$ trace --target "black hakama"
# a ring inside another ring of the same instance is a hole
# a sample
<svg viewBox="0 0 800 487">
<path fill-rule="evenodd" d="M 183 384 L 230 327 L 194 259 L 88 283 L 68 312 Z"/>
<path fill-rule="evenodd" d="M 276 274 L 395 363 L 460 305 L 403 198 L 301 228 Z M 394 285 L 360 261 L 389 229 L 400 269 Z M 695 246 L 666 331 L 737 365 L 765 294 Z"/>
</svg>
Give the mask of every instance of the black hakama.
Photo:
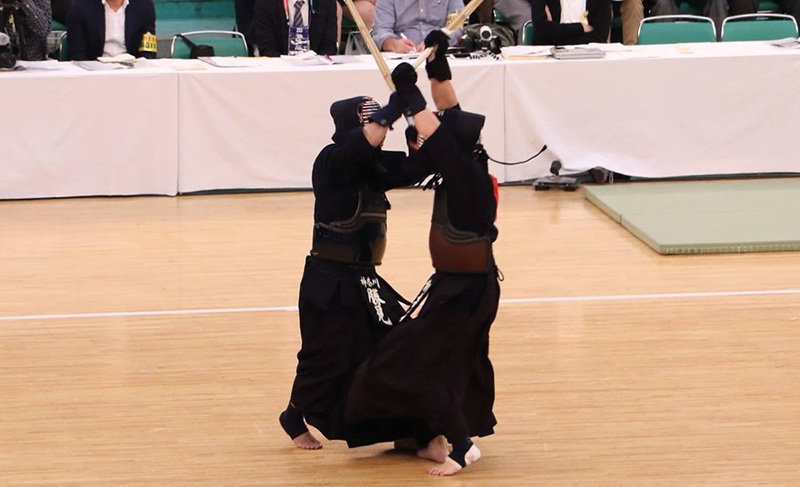
<svg viewBox="0 0 800 487">
<path fill-rule="evenodd" d="M 435 435 L 445 435 L 451 442 L 473 436 L 485 436 L 493 433 L 496 420 L 492 410 L 494 399 L 494 373 L 489 357 L 489 331 L 497 311 L 500 294 L 496 267 L 492 264 L 491 269 L 483 272 L 459 273 L 437 271 L 431 279 L 427 298 L 417 317 L 406 320 L 380 342 L 372 355 L 358 368 L 347 399 L 346 420 L 353 423 L 371 420 L 414 417 L 424 421 L 431 434 L 428 438 L 418 437 L 420 441 L 430 440 Z M 486 162 L 475 159 L 472 154 L 463 150 L 454 138 L 441 126 L 425 143 L 419 153 L 420 161 L 429 161 L 443 177 L 441 189 L 448 192 L 447 206 L 453 226 L 493 240 L 498 234 L 493 224 L 496 207 L 493 185 L 486 168 Z"/>
<path fill-rule="evenodd" d="M 373 351 L 375 347 L 395 326 L 405 311 L 399 303 L 405 300 L 375 272 L 375 266 L 368 263 L 356 265 L 308 256 L 300 288 L 299 312 L 302 347 L 298 354 L 298 363 L 290 404 L 329 439 L 348 440 L 354 445 L 395 440 L 398 433 L 388 429 L 397 421 L 383 421 L 367 425 L 348 425 L 343 421 L 345 398 L 355 370 Z M 406 155 L 399 152 L 387 152 L 369 145 L 360 126 L 337 133 L 332 144 L 323 149 L 315 161 L 312 176 L 315 198 L 314 220 L 319 224 L 350 219 L 360 206 L 359 196 L 365 188 L 385 199 L 383 191 L 413 183 L 414 179 L 405 172 Z"/>
</svg>

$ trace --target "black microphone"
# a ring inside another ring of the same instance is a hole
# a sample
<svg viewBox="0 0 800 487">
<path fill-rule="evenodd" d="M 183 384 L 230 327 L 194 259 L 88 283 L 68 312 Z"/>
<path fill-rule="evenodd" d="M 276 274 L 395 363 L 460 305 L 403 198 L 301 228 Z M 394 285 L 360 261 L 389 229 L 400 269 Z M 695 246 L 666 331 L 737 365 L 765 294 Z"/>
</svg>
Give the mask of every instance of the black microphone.
<svg viewBox="0 0 800 487">
<path fill-rule="evenodd" d="M 552 162 L 550 169 L 551 174 L 555 175 L 553 176 L 558 176 L 563 166 L 560 160 L 556 160 Z"/>
</svg>

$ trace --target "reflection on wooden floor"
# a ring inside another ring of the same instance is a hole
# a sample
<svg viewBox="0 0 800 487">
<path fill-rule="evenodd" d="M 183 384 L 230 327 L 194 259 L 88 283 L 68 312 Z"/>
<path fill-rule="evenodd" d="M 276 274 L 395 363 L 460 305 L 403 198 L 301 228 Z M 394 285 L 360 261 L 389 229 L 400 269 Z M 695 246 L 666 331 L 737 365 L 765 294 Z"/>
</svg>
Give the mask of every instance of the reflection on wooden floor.
<svg viewBox="0 0 800 487">
<path fill-rule="evenodd" d="M 280 430 L 276 419 L 288 397 L 299 340 L 296 312 L 287 311 L 198 314 L 190 310 L 292 306 L 310 238 L 312 199 L 310 193 L 164 198 L 84 199 L 53 201 L 0 202 L 0 486 L 403 486 L 420 485 L 519 486 L 798 486 L 800 466 L 800 294 L 588 301 L 583 296 L 787 289 L 799 288 L 800 253 L 661 257 L 576 194 L 538 193 L 523 187 L 502 189 L 497 259 L 505 275 L 502 298 L 578 297 L 568 302 L 503 303 L 492 333 L 492 355 L 497 375 L 497 435 L 479 440 L 485 459 L 452 479 L 426 478 L 427 462 L 388 451 L 388 445 L 353 450 L 329 441 L 320 453 L 295 450 Z M 381 273 L 405 295 L 414 295 L 429 274 L 426 245 L 431 194 L 408 189 L 391 194 L 390 245 Z M 186 310 L 176 315 L 106 316 L 54 319 L 32 315 L 153 311 Z"/>
</svg>

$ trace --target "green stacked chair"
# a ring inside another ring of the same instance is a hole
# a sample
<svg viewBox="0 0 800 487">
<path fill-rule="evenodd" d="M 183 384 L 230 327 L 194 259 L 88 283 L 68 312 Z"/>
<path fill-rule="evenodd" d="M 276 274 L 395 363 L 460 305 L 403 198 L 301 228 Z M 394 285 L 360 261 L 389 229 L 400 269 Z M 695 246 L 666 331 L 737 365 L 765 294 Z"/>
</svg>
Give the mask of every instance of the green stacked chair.
<svg viewBox="0 0 800 487">
<path fill-rule="evenodd" d="M 710 18 L 690 15 L 674 15 L 670 16 L 658 16 L 646 18 L 640 23 L 638 45 L 684 43 L 716 42 L 716 31 L 713 22 Z"/>
<path fill-rule="evenodd" d="M 246 41 L 244 35 L 238 32 L 230 31 L 223 31 L 210 30 L 206 31 L 194 31 L 180 34 L 190 39 L 194 44 L 203 45 L 213 46 L 215 55 L 221 57 L 248 56 L 248 50 Z M 189 59 L 191 50 L 190 46 L 182 39 L 176 35 L 172 38 L 171 53 L 171 57 L 179 59 Z"/>
<path fill-rule="evenodd" d="M 67 40 L 67 32 L 63 32 L 60 38 L 59 57 L 59 61 L 68 61 L 69 59 Z"/>
<path fill-rule="evenodd" d="M 493 9 L 493 22 L 498 25 L 502 25 L 511 28 L 511 26 L 509 22 L 508 21 L 499 10 L 495 9 Z"/>
<path fill-rule="evenodd" d="M 342 26 L 341 24 L 342 37 L 345 38 L 347 33 L 353 32 L 358 30 L 357 26 L 354 21 L 347 17 L 343 15 L 342 18 Z"/>
<path fill-rule="evenodd" d="M 532 21 L 528 21 L 523 25 L 522 40 L 522 45 L 533 45 L 533 26 Z"/>
<path fill-rule="evenodd" d="M 778 14 L 749 14 L 729 17 L 723 22 L 722 31 L 722 41 L 755 41 L 776 40 L 791 37 L 798 38 L 798 26 L 793 16 Z"/>
<path fill-rule="evenodd" d="M 67 29 L 65 25 L 55 20 L 51 20 L 51 30 L 47 37 L 47 47 L 48 57 L 61 60 L 65 60 L 66 52 L 63 52 L 61 48 L 62 41 Z"/>
</svg>

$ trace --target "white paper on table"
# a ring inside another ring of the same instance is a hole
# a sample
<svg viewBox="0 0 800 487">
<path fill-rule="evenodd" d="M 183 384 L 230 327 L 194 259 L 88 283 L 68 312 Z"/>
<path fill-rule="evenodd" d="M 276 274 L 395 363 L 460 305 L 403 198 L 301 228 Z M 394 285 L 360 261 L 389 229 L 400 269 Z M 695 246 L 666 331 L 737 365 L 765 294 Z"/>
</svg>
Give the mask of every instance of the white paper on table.
<svg viewBox="0 0 800 487">
<path fill-rule="evenodd" d="M 159 58 L 157 59 L 151 59 L 147 60 L 148 67 L 165 68 L 169 68 L 176 71 L 185 71 L 206 70 L 208 64 L 196 59 L 185 59 L 163 58 Z"/>
<path fill-rule="evenodd" d="M 786 49 L 800 49 L 800 41 L 792 37 L 781 39 L 770 43 L 770 45 L 781 48 Z"/>
<path fill-rule="evenodd" d="M 21 60 L 16 63 L 20 66 L 28 70 L 34 70 L 55 71 L 63 69 L 65 65 L 56 60 L 34 61 L 23 61 Z"/>
<path fill-rule="evenodd" d="M 537 59 L 547 57 L 550 53 L 550 46 L 506 46 L 501 49 L 502 54 L 505 59 L 514 60 Z"/>
<path fill-rule="evenodd" d="M 198 59 L 213 66 L 222 68 L 245 67 L 260 67 L 264 64 L 262 60 L 258 58 L 244 57 L 236 57 L 238 56 L 228 57 L 215 56 L 213 57 L 199 57 Z"/>
<path fill-rule="evenodd" d="M 77 65 L 77 66 L 89 71 L 99 71 L 120 70 L 129 69 L 131 66 L 126 65 L 118 63 L 107 63 L 96 61 L 73 61 L 73 64 Z"/>
<path fill-rule="evenodd" d="M 385 58 L 391 60 L 412 59 L 416 59 L 420 53 L 415 50 L 408 53 L 384 52 L 382 54 Z"/>
<path fill-rule="evenodd" d="M 98 57 L 97 60 L 102 63 L 115 63 L 128 64 L 132 65 L 137 59 L 132 55 L 127 53 L 123 53 L 116 56 L 110 57 Z"/>
<path fill-rule="evenodd" d="M 656 52 L 645 49 L 639 49 L 635 50 L 614 53 L 617 54 L 616 55 L 626 59 L 652 59 L 665 57 L 657 52 Z"/>
<path fill-rule="evenodd" d="M 587 47 L 600 49 L 605 52 L 628 52 L 633 50 L 631 46 L 627 46 L 620 43 L 588 43 Z"/>
<path fill-rule="evenodd" d="M 324 56 L 318 55 L 313 51 L 307 51 L 307 52 L 291 56 L 282 54 L 281 59 L 294 66 L 307 66 L 330 65 L 334 64 L 333 59 L 329 56 Z"/>
<path fill-rule="evenodd" d="M 334 64 L 344 64 L 361 63 L 362 61 L 358 56 L 348 55 L 335 55 L 330 57 Z"/>
<path fill-rule="evenodd" d="M 138 58 L 133 62 L 132 67 L 135 69 L 145 69 L 154 68 L 158 66 L 151 60 L 144 58 Z"/>
</svg>

